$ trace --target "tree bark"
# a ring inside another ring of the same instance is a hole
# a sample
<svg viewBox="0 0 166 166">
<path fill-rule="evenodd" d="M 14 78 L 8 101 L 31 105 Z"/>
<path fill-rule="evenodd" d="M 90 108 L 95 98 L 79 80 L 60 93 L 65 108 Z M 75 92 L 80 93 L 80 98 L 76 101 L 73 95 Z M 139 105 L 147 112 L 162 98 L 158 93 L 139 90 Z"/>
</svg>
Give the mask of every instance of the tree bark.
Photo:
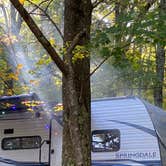
<svg viewBox="0 0 166 166">
<path fill-rule="evenodd" d="M 63 166 L 91 166 L 91 128 L 90 123 L 91 125 L 90 108 L 90 58 L 86 56 L 81 60 L 77 60 L 76 62 L 72 62 L 72 56 L 71 52 L 67 52 L 69 53 L 64 56 L 64 61 L 67 62 L 69 74 L 63 78 L 63 97 L 64 111 L 63 146 Z M 78 43 L 80 45 L 85 45 L 89 42 L 90 36 L 91 14 L 92 10 L 92 5 L 90 0 L 65 0 L 64 27 L 64 37 L 65 43 L 72 43 L 77 35 L 81 32 L 85 30 L 84 34 L 81 38 Z"/>
<path fill-rule="evenodd" d="M 165 48 L 164 50 L 165 45 L 159 42 L 157 45 L 156 54 L 156 78 L 157 78 L 155 87 L 154 88 L 154 101 L 155 105 L 156 105 L 162 108 L 163 100 L 163 91 L 164 75 L 165 58 Z M 160 7 L 159 16 L 159 22 L 160 24 L 164 24 L 163 20 L 162 18 L 164 14 L 165 16 L 166 8 L 166 0 L 160 0 L 160 4 L 159 9 Z M 160 29 L 157 30 L 160 31 Z"/>
<path fill-rule="evenodd" d="M 157 81 L 156 79 L 156 84 L 154 88 L 154 101 L 155 105 L 161 107 L 162 109 L 163 99 L 163 90 L 164 74 L 165 58 L 165 52 L 164 47 L 160 46 L 160 45 L 157 46 L 156 57 L 156 77 Z"/>
</svg>

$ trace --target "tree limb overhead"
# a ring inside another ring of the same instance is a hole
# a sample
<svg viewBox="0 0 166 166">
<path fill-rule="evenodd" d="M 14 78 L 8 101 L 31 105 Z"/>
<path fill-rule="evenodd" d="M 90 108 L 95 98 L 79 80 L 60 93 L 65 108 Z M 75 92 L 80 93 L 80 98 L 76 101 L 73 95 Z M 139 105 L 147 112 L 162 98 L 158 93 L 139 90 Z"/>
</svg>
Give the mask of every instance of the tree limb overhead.
<svg viewBox="0 0 166 166">
<path fill-rule="evenodd" d="M 56 51 L 51 45 L 50 43 L 44 35 L 36 24 L 35 22 L 23 6 L 24 5 L 20 4 L 18 0 L 10 0 L 10 1 L 20 14 L 21 16 L 24 20 L 30 29 L 36 37 L 38 40 L 48 53 L 57 66 L 64 75 L 67 75 L 68 71 L 67 73 L 66 65 L 60 57 Z"/>
</svg>

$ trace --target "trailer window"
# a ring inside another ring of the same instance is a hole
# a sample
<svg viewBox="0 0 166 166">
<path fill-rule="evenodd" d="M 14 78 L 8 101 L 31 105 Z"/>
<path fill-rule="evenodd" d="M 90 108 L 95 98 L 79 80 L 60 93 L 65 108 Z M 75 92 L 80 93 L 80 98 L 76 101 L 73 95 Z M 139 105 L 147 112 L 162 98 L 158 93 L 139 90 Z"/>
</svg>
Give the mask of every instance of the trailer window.
<svg viewBox="0 0 166 166">
<path fill-rule="evenodd" d="M 11 150 L 26 149 L 35 149 L 40 147 L 41 141 L 41 137 L 39 136 L 28 136 L 26 137 L 16 137 L 4 138 L 2 141 L 2 149 L 5 150 Z"/>
<path fill-rule="evenodd" d="M 111 152 L 118 151 L 120 148 L 120 131 L 117 129 L 114 129 L 110 130 L 96 130 L 92 132 L 92 151 L 95 152 Z"/>
</svg>

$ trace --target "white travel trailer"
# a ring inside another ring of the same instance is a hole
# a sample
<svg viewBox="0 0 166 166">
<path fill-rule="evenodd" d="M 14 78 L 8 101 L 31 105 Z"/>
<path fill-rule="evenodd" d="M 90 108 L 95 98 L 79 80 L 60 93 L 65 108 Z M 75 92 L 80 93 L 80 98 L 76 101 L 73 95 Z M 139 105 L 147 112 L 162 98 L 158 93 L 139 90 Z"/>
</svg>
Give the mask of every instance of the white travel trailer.
<svg viewBox="0 0 166 166">
<path fill-rule="evenodd" d="M 92 105 L 92 158 L 94 166 L 108 166 L 112 163 L 116 163 L 130 165 L 140 165 L 153 166 L 166 165 L 166 162 L 164 161 L 165 157 L 162 158 L 161 155 L 165 151 L 166 135 L 166 127 L 165 129 L 166 121 L 166 113 L 154 106 L 136 97 L 123 97 L 119 98 L 113 98 L 98 100 L 94 100 L 91 105 Z M 163 146 L 163 151 L 161 151 L 161 146 Z M 163 163 L 161 162 L 163 158 Z"/>
<path fill-rule="evenodd" d="M 166 166 L 166 116 L 166 112 L 137 97 L 119 97 L 115 98 L 108 98 L 96 100 L 92 100 L 91 104 L 91 108 L 92 140 L 92 166 L 110 166 L 114 165 L 119 166 L 137 166 L 141 165 L 152 166 Z"/>
<path fill-rule="evenodd" d="M 59 147 L 54 149 L 51 147 L 52 145 L 50 142 L 61 145 L 61 138 L 56 134 L 62 135 L 61 130 L 62 132 L 62 126 L 54 119 L 50 120 L 50 113 L 47 117 L 47 112 L 43 114 L 44 110 L 43 109 L 43 104 L 36 95 L 37 94 L 33 94 L 13 96 L 0 97 L 0 158 L 0 166 L 4 163 L 13 164 L 19 166 L 44 166 L 53 165 L 51 166 L 59 165 L 59 160 L 60 156 L 58 155 L 59 151 Z M 54 138 L 53 142 L 50 138 Z M 53 128 L 50 126 L 54 126 Z M 51 159 L 54 158 L 54 160 Z"/>
<path fill-rule="evenodd" d="M 141 165 L 152 166 L 166 166 L 166 160 L 166 113 L 162 110 L 137 97 L 121 97 L 117 98 L 110 98 L 97 100 L 93 100 L 91 104 L 92 112 L 92 166 L 110 166 L 114 165 L 118 166 L 137 166 Z M 26 162 L 35 166 L 36 163 L 47 164 L 51 166 L 61 166 L 62 134 L 63 127 L 62 122 L 62 112 L 60 112 L 51 118 L 51 120 L 48 118 L 40 116 L 42 112 L 33 115 L 38 115 L 33 117 L 32 114 L 24 110 L 26 112 L 20 113 L 13 111 L 14 113 L 10 115 L 2 115 L 0 122 L 0 131 L 1 135 L 0 140 L 1 146 L 0 153 L 0 157 L 7 158 L 12 160 Z M 38 108 L 37 111 L 43 108 Z"/>
</svg>

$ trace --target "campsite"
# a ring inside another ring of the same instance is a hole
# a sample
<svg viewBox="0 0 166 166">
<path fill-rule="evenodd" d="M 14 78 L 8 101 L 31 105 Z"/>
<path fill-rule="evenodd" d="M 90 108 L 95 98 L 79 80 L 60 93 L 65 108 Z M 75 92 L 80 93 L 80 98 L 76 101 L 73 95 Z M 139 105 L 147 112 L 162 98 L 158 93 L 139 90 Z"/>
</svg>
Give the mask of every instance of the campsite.
<svg viewBox="0 0 166 166">
<path fill-rule="evenodd" d="M 0 136 L 0 166 L 108 166 L 166 166 L 166 77 L 166 66 L 165 62 L 166 48 L 166 0 L 0 0 Z"/>
</svg>

